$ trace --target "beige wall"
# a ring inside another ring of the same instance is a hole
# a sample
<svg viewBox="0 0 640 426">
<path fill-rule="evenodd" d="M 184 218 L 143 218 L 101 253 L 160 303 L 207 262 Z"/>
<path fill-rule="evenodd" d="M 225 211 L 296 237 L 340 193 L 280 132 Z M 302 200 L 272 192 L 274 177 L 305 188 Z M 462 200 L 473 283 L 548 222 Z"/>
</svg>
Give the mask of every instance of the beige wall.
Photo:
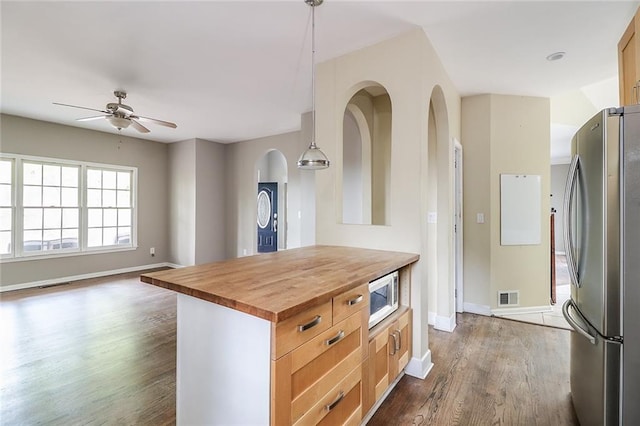
<svg viewBox="0 0 640 426">
<path fill-rule="evenodd" d="M 464 302 L 489 307 L 491 303 L 490 298 L 490 275 L 491 253 L 489 249 L 490 243 L 491 227 L 488 220 L 491 209 L 490 187 L 491 173 L 490 151 L 491 143 L 490 96 L 475 96 L 462 98 L 462 124 L 461 128 L 463 151 L 463 206 L 464 252 Z M 475 221 L 478 213 L 485 215 L 485 224 L 479 224 Z"/>
<path fill-rule="evenodd" d="M 0 129 L 0 152 L 138 167 L 138 248 L 133 251 L 73 256 L 61 258 L 1 263 L 0 286 L 19 284 L 140 266 L 169 261 L 169 238 L 166 231 L 169 227 L 168 200 L 168 148 L 165 144 L 129 137 L 94 131 L 2 114 Z M 151 258 L 149 251 L 152 246 L 157 254 Z"/>
<path fill-rule="evenodd" d="M 498 290 L 520 290 L 520 308 L 549 306 L 549 266 L 550 158 L 550 110 L 549 99 L 528 97 L 496 95 L 483 95 L 463 99 L 462 106 L 463 117 L 462 138 L 464 149 L 464 256 L 465 262 L 464 279 L 465 303 L 497 309 Z M 541 245 L 500 246 L 500 174 L 519 174 L 540 175 L 542 179 L 540 216 L 541 224 Z M 485 213 L 485 224 L 476 223 L 476 213 Z"/>
<path fill-rule="evenodd" d="M 451 142 L 452 137 L 459 137 L 460 115 L 460 99 L 439 61 L 437 55 L 421 29 L 401 36 L 320 64 L 317 73 L 317 123 L 318 143 L 332 161 L 332 168 L 316 172 L 317 219 L 316 238 L 319 244 L 345 245 L 419 253 L 422 258 L 413 269 L 411 301 L 414 312 L 413 358 L 409 370 L 411 374 L 418 374 L 428 356 L 427 325 L 428 300 L 427 291 L 427 269 L 437 260 L 428 257 L 427 240 L 436 236 L 428 235 L 426 223 L 427 210 L 428 172 L 427 144 L 428 134 L 428 108 L 433 89 L 439 84 L 445 93 L 437 108 L 444 108 L 446 126 L 442 126 L 444 140 Z M 372 82 L 383 86 L 389 93 L 392 109 L 390 192 L 388 226 L 340 224 L 342 192 L 342 122 L 345 108 L 350 98 L 361 88 L 372 85 Z M 442 171 L 451 173 L 451 164 L 443 164 Z M 446 148 L 444 158 L 452 156 Z M 452 286 L 450 281 L 443 286 Z"/>
</svg>

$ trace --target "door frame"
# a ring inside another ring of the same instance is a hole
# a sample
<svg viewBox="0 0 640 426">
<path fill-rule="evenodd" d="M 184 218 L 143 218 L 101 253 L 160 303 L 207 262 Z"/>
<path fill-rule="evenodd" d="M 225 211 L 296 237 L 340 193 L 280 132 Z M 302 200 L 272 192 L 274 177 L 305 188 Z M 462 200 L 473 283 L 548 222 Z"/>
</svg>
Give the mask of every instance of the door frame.
<svg viewBox="0 0 640 426">
<path fill-rule="evenodd" d="M 454 197 L 454 292 L 455 310 L 460 313 L 464 312 L 464 308 L 463 251 L 463 148 L 459 140 L 454 137 L 454 186 L 453 184 Z"/>
</svg>

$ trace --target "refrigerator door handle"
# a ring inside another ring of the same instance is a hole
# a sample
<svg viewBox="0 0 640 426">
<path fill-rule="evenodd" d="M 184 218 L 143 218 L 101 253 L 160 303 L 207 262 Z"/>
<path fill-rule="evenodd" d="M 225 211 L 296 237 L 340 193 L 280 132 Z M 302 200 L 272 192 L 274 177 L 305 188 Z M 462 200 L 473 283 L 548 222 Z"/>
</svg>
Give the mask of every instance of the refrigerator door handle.
<svg viewBox="0 0 640 426">
<path fill-rule="evenodd" d="M 566 249 L 567 265 L 572 284 L 579 288 L 581 285 L 577 271 L 577 263 L 575 257 L 573 242 L 572 222 L 571 218 L 573 213 L 572 209 L 573 203 L 573 198 L 576 185 L 579 167 L 579 155 L 574 155 L 572 159 L 567 178 L 565 189 L 563 208 L 564 213 L 563 218 L 564 231 L 563 235 Z"/>
<path fill-rule="evenodd" d="M 562 312 L 564 317 L 574 330 L 584 337 L 588 339 L 591 344 L 596 345 L 596 337 L 592 335 L 575 320 L 569 313 L 569 307 L 572 307 L 575 312 L 581 317 L 580 313 L 578 312 L 573 303 L 572 298 L 565 301 L 562 307 Z M 584 319 L 582 322 L 585 323 Z"/>
</svg>

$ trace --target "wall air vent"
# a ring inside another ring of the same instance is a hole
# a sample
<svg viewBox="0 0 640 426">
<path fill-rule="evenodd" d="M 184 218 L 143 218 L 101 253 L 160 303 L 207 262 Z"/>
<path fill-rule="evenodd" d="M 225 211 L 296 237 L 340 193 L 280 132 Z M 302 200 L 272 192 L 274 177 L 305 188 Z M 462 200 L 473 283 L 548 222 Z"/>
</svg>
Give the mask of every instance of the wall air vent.
<svg viewBox="0 0 640 426">
<path fill-rule="evenodd" d="M 498 291 L 498 307 L 510 307 L 519 305 L 519 290 L 508 290 L 504 291 Z"/>
</svg>

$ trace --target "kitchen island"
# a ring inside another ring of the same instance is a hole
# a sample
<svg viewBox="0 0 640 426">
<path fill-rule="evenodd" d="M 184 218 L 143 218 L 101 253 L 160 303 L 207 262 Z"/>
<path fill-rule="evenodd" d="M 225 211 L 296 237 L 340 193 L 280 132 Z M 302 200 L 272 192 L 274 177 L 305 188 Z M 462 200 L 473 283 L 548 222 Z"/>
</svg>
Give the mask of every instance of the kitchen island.
<svg viewBox="0 0 640 426">
<path fill-rule="evenodd" d="M 405 288 L 403 304 L 409 305 L 410 265 L 419 260 L 416 254 L 333 246 L 313 246 L 146 274 L 140 276 L 143 282 L 177 291 L 177 424 L 240 424 L 244 425 L 340 423 L 358 424 L 362 418 L 362 366 L 368 355 L 369 282 L 397 270 L 401 271 L 400 286 Z"/>
</svg>

